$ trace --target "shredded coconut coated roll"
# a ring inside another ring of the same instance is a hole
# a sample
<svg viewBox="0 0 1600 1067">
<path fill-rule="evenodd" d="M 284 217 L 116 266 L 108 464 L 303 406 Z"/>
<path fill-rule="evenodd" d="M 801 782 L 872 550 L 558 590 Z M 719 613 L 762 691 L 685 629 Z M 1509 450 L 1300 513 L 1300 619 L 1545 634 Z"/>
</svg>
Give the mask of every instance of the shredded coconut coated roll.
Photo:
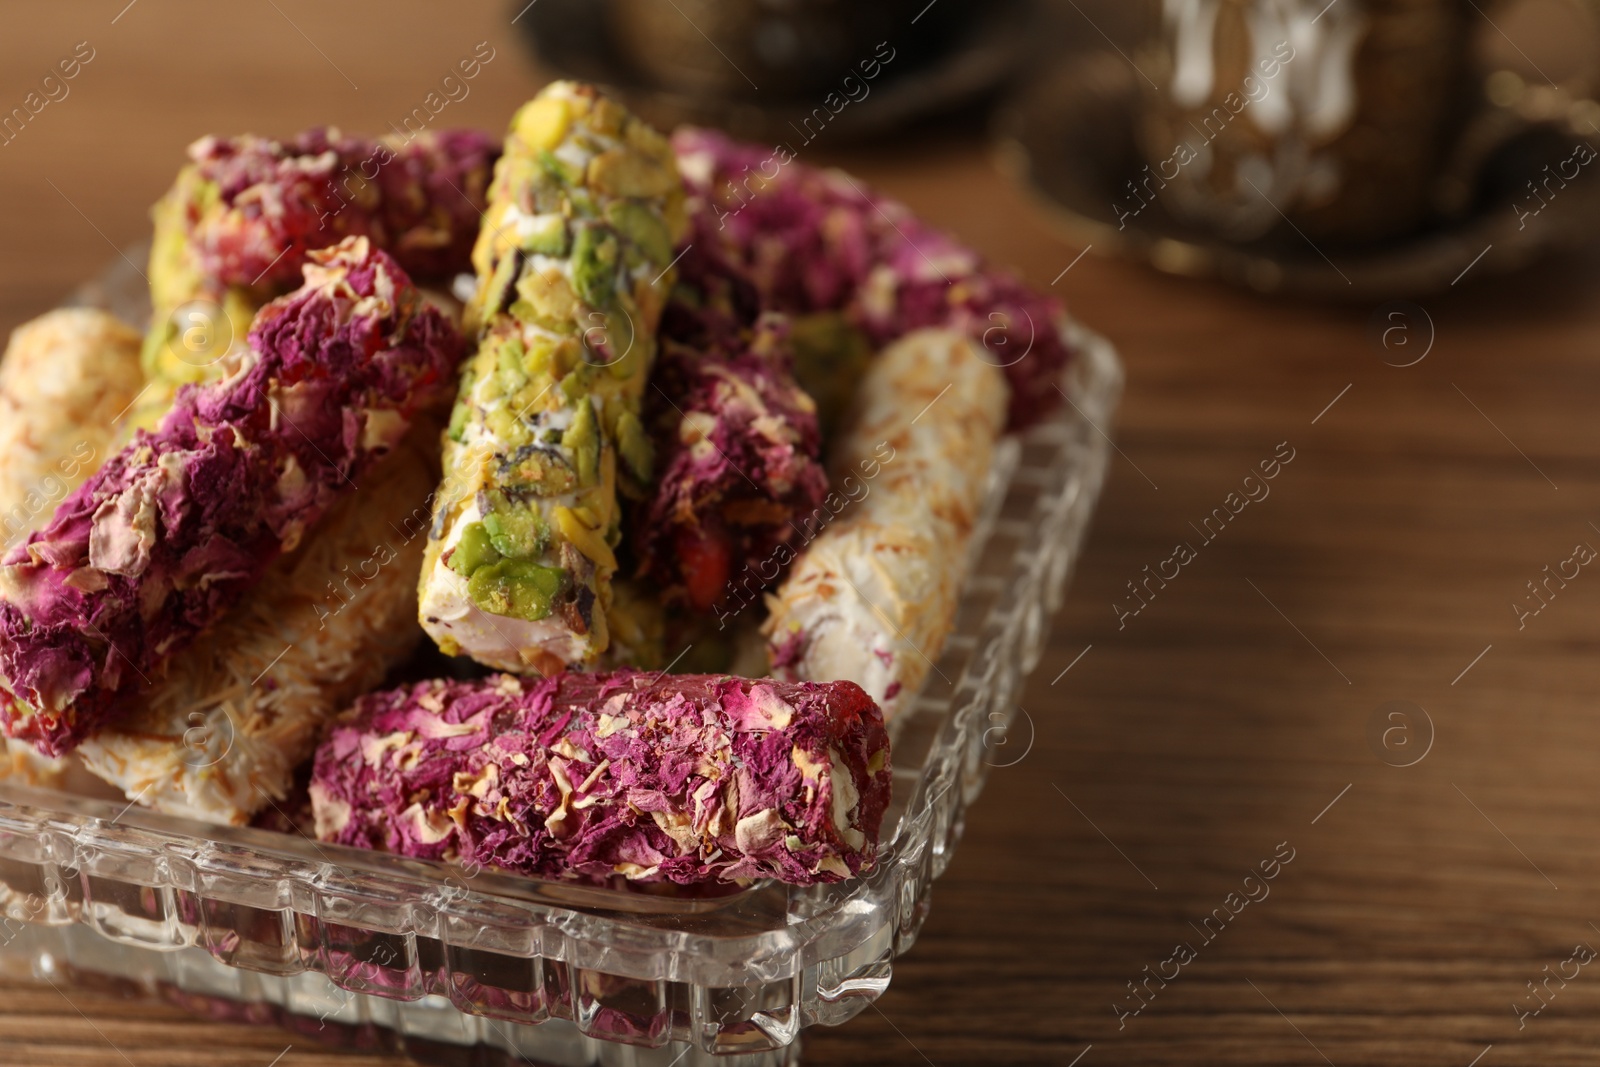
<svg viewBox="0 0 1600 1067">
<path fill-rule="evenodd" d="M 143 386 L 137 333 L 109 314 L 95 310 L 74 308 L 54 310 L 16 329 L 0 364 L 0 550 L 9 551 L 34 529 L 48 522 L 56 506 L 102 464 L 118 435 L 118 420 L 125 415 Z"/>
<path fill-rule="evenodd" d="M 568 673 L 548 680 L 500 675 L 476 682 L 436 681 L 365 697 L 336 721 L 319 748 L 310 788 L 318 838 L 344 844 L 552 878 L 692 884 L 774 878 L 799 885 L 839 881 L 871 869 L 891 787 L 888 742 L 878 707 L 854 683 L 781 683 L 712 675 L 662 676 L 626 671 L 610 675 Z"/>
<path fill-rule="evenodd" d="M 437 424 L 423 419 L 401 445 L 364 478 L 360 490 L 343 498 L 298 552 L 278 559 L 253 594 L 173 660 L 123 717 L 83 743 L 76 752 L 90 771 L 148 807 L 174 814 L 237 826 L 287 800 L 298 768 L 311 754 L 322 726 L 359 695 L 372 689 L 413 652 L 423 635 L 416 622 L 416 578 L 426 540 L 429 494 L 437 480 Z"/>
<path fill-rule="evenodd" d="M 651 475 L 651 447 L 640 419 L 640 402 L 654 356 L 656 328 L 674 277 L 674 251 L 684 226 L 682 185 L 667 140 L 592 88 L 559 81 L 546 89 L 515 116 L 491 189 L 489 206 L 474 257 L 480 285 L 467 313 L 480 347 L 466 368 L 445 445 L 444 470 L 421 586 L 421 622 L 442 649 L 505 671 L 551 673 L 569 664 L 591 663 L 608 648 L 620 526 L 619 490 L 637 492 Z"/>
<path fill-rule="evenodd" d="M 8 551 L 51 518 L 57 505 L 93 473 L 113 448 L 121 422 L 143 387 L 137 332 L 105 312 L 84 307 L 52 310 L 14 330 L 0 365 L 0 554 Z M 65 759 L 45 757 L 23 741 L 0 740 L 0 777 L 40 785 L 59 784 L 70 767 Z"/>
<path fill-rule="evenodd" d="M 771 613 L 763 627 L 775 676 L 794 680 L 850 679 L 881 704 L 888 719 L 918 692 L 952 628 L 974 528 L 997 441 L 1006 423 L 1006 380 L 964 334 L 946 330 L 915 331 L 885 350 L 863 378 L 856 414 L 831 456 L 835 490 L 820 510 L 805 523 L 807 544 L 784 583 L 766 599 Z"/>
<path fill-rule="evenodd" d="M 460 335 L 439 311 L 421 305 L 416 290 L 393 260 L 362 238 L 313 254 L 302 289 L 267 306 L 256 318 L 249 343 L 220 382 L 184 389 L 156 433 L 142 432 L 61 505 L 50 523 L 6 557 L 0 572 L 0 713 L 8 735 L 33 742 L 49 756 L 68 750 L 127 707 L 126 698 L 167 661 L 242 599 L 281 553 L 294 550 L 331 505 L 404 437 L 413 414 L 447 389 L 463 349 Z"/>
</svg>

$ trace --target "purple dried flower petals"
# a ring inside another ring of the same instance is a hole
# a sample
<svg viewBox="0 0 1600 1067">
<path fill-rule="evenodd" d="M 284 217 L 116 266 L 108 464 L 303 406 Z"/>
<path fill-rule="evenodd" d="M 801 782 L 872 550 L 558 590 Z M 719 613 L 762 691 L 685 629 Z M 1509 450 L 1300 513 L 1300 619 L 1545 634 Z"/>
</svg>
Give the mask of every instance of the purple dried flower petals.
<svg viewBox="0 0 1600 1067">
<path fill-rule="evenodd" d="M 787 683 L 710 675 L 664 676 L 625 671 L 607 675 L 568 673 L 544 680 L 500 675 L 476 682 L 432 681 L 364 698 L 334 722 L 319 749 L 310 787 L 319 838 L 327 841 L 541 877 L 607 883 L 616 879 L 689 885 L 773 877 L 797 885 L 839 881 L 871 869 L 891 786 L 887 738 L 878 707 L 854 683 Z"/>
<path fill-rule="evenodd" d="M 742 579 L 760 589 L 773 584 L 796 554 L 789 544 L 799 536 L 795 518 L 814 512 L 828 491 L 815 403 L 795 380 L 786 318 L 774 312 L 747 323 L 737 308 L 739 285 L 703 272 L 698 261 L 685 267 L 686 285 L 695 290 L 698 304 L 675 299 L 663 319 L 661 352 L 645 402 L 646 422 L 652 432 L 660 476 L 647 500 L 630 515 L 641 580 L 660 590 L 664 601 L 706 614 L 730 593 L 730 583 Z"/>
<path fill-rule="evenodd" d="M 438 280 L 470 269 L 470 252 L 477 235 L 493 164 L 499 153 L 498 140 L 473 130 L 427 131 L 408 141 L 348 136 L 333 128 L 314 128 L 284 142 L 253 136 L 201 139 L 189 148 L 192 174 L 185 173 L 172 195 L 181 197 L 191 269 L 209 284 L 280 290 L 295 283 L 306 253 L 354 235 L 367 236 L 415 277 Z"/>
<path fill-rule="evenodd" d="M 362 237 L 312 255 L 303 288 L 262 309 L 250 334 L 250 344 L 221 382 L 185 388 L 156 432 L 143 432 L 62 503 L 52 521 L 6 558 L 0 572 L 0 718 L 8 735 L 29 741 L 51 755 L 68 751 L 116 713 L 119 697 L 238 602 L 279 554 L 293 549 L 337 497 L 401 439 L 414 412 L 447 396 L 464 346 L 457 329 L 437 310 L 423 305 L 400 266 Z"/>
<path fill-rule="evenodd" d="M 922 327 L 949 327 L 982 339 L 988 361 L 1003 368 L 1011 388 L 1010 429 L 1020 429 L 1038 420 L 1061 402 L 1054 387 L 1071 355 L 1058 326 L 1063 313 L 1060 302 L 985 264 L 977 253 L 919 219 L 902 204 L 873 192 L 841 172 L 816 169 L 709 130 L 682 127 L 672 138 L 690 196 L 691 243 L 703 254 L 716 256 L 758 291 L 763 309 L 792 313 L 843 312 L 880 347 Z"/>
</svg>

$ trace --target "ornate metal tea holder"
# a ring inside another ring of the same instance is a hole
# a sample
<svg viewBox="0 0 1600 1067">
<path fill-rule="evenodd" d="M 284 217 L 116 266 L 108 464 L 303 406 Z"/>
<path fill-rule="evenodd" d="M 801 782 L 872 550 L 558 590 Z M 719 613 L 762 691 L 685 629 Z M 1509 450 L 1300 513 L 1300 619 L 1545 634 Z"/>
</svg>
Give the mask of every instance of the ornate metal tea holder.
<svg viewBox="0 0 1600 1067">
<path fill-rule="evenodd" d="M 1312 237 L 1280 211 L 1265 235 L 1247 240 L 1226 240 L 1216 228 L 1199 224 L 1158 175 L 1138 140 L 1149 88 L 1125 54 L 1108 52 L 1078 58 L 1049 72 L 1017 96 L 996 120 L 1001 166 L 1036 194 L 1069 239 L 1100 252 L 1142 260 L 1167 273 L 1224 280 L 1263 292 L 1358 300 L 1423 294 L 1513 271 L 1558 251 L 1583 246 L 1600 234 L 1600 173 L 1590 174 L 1600 148 L 1600 105 L 1593 99 L 1596 78 L 1589 74 L 1562 85 L 1530 84 L 1513 72 L 1497 69 L 1481 79 L 1482 104 L 1443 164 L 1433 192 L 1434 214 L 1404 236 L 1374 243 L 1350 244 Z"/>
</svg>

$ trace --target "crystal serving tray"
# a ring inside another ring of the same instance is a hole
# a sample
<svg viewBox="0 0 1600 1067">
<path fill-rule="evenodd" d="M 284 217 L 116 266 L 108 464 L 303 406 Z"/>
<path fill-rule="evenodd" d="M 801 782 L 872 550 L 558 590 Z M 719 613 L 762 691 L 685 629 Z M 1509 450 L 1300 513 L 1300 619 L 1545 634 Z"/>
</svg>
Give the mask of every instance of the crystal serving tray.
<svg viewBox="0 0 1600 1067">
<path fill-rule="evenodd" d="M 955 628 L 924 689 L 894 725 L 892 798 L 874 871 L 842 884 L 802 888 L 764 881 L 729 896 L 692 900 L 571 886 L 349 849 L 286 834 L 213 826 L 123 805 L 0 782 L 0 968 L 70 980 L 125 979 L 216 1017 L 278 1022 L 315 1039 L 401 1051 L 429 1062 L 652 1065 L 796 1063 L 802 1028 L 845 1023 L 888 989 L 895 956 L 910 949 L 930 909 L 932 883 L 947 866 L 1017 708 L 1014 697 L 1038 660 L 1107 469 L 1110 440 L 1105 436 L 1123 380 L 1114 350 L 1103 338 L 1071 325 L 1076 357 L 1060 384 L 1070 401 L 1042 424 L 1004 441 L 997 454 Z M 125 266 L 78 296 L 139 323 L 138 278 Z"/>
</svg>

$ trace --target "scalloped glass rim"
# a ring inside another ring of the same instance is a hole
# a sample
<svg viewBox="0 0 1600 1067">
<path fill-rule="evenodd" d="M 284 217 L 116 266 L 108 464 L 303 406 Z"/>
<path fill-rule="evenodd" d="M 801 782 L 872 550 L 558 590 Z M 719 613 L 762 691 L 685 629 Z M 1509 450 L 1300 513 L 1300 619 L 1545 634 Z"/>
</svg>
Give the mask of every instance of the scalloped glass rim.
<svg viewBox="0 0 1600 1067">
<path fill-rule="evenodd" d="M 1121 392 L 1122 370 L 1109 342 L 1067 321 L 1061 324 L 1077 354 L 1060 385 L 1070 401 L 1039 426 L 1006 439 L 997 454 L 955 629 L 924 690 L 895 725 L 895 789 L 875 870 L 840 885 L 798 888 L 768 882 L 721 898 L 684 900 L 490 874 L 471 877 L 447 865 L 364 852 L 260 830 L 225 828 L 49 791 L 0 782 L 0 907 L 12 921 L 86 926 L 125 947 L 170 952 L 197 947 L 228 966 L 280 976 L 319 972 L 341 988 L 404 1001 L 442 994 L 462 1012 L 525 1022 L 568 1017 L 587 1035 L 659 1047 L 670 1041 L 692 1041 L 706 1051 L 753 1052 L 791 1044 L 804 1024 L 843 1022 L 887 989 L 894 956 L 911 946 L 929 909 L 931 883 L 947 866 L 961 835 L 965 811 L 997 762 L 1017 710 L 1013 698 L 1038 660 L 1104 478 L 1111 445 L 1104 433 Z M 140 322 L 143 285 L 131 265 L 122 262 L 75 298 Z M 653 989 L 656 1011 L 581 1007 L 610 996 L 608 984 Z M 730 1025 L 705 1006 L 722 989 L 764 990 Z M 683 993 L 696 1007 L 680 1011 Z"/>
</svg>

